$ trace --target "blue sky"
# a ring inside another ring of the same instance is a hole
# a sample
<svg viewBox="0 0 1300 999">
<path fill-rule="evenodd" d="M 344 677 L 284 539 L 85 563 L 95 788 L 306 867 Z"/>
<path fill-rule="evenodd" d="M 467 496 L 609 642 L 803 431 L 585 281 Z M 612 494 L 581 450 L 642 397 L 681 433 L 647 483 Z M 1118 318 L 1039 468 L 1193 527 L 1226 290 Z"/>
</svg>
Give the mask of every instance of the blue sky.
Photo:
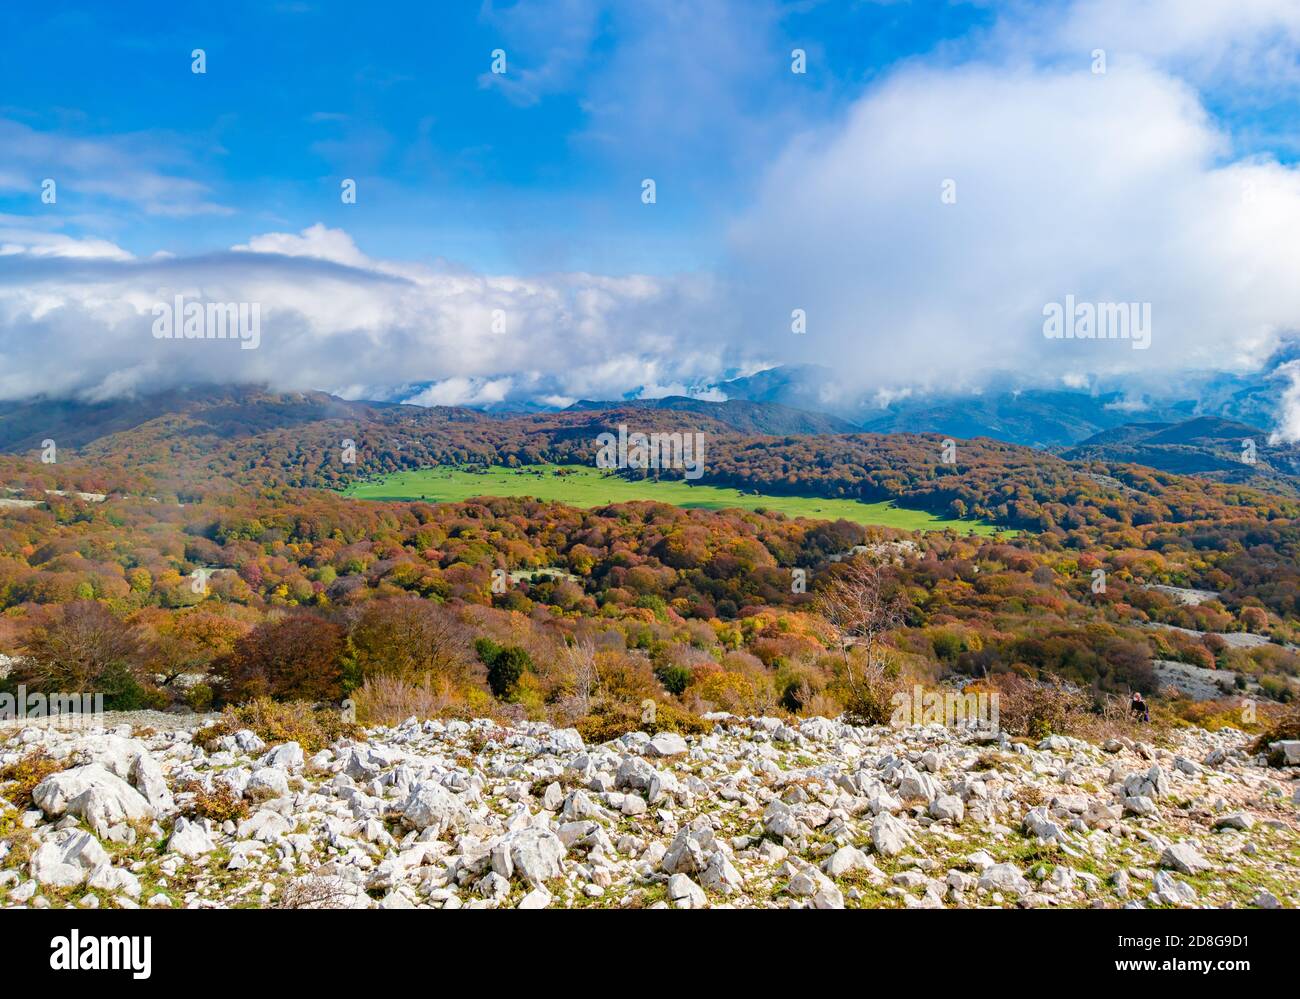
<svg viewBox="0 0 1300 999">
<path fill-rule="evenodd" d="M 1119 375 L 1175 385 L 1177 370 L 1253 370 L 1300 327 L 1300 179 L 1294 123 L 1300 113 L 1300 6 L 1292 0 L 1017 0 L 957 2 L 770 0 L 523 0 L 517 3 L 39 3 L 8 19 L 0 52 L 0 399 L 47 393 L 103 398 L 193 380 L 257 381 L 363 397 L 469 404 L 705 392 L 721 378 L 784 363 L 824 364 L 838 379 L 826 392 L 875 408 L 910 394 L 978 389 L 996 378 L 1087 387 Z M 150 336 L 152 308 L 177 296 L 261 304 L 265 325 L 258 350 L 163 346 Z M 1065 300 L 1151 304 L 1151 347 L 1045 340 L 1043 311 Z M 357 181 L 357 204 L 340 202 L 342 179 Z M 807 73 L 791 73 L 792 49 L 806 50 Z M 656 181 L 656 204 L 641 203 L 643 178 Z M 194 48 L 205 50 L 206 74 L 190 72 Z M 489 72 L 496 48 L 506 51 L 506 74 Z M 44 179 L 57 181 L 57 201 L 41 202 Z M 807 335 L 791 335 L 795 311 L 806 315 Z"/>
<path fill-rule="evenodd" d="M 71 180 L 61 189 L 60 211 L 101 217 L 99 234 L 138 254 L 163 249 L 178 253 L 225 248 L 253 232 L 323 223 L 346 227 L 361 244 L 407 259 L 449 258 L 473 267 L 530 270 L 540 266 L 651 272 L 710 263 L 716 253 L 720 220 L 742 206 L 755 176 L 794 128 L 827 119 L 890 65 L 966 35 L 991 19 L 988 9 L 968 4 L 752 4 L 734 43 L 689 33 L 693 15 L 625 4 L 486 5 L 418 2 L 363 6 L 342 2 L 178 4 L 39 4 L 11 22 L 0 72 L 5 117 L 36 131 L 129 146 L 149 167 L 204 187 L 180 200 L 211 204 L 200 216 L 178 219 L 85 193 Z M 677 61 L 697 62 L 715 90 L 694 92 L 673 77 Z M 483 82 L 495 48 L 506 50 L 508 89 Z M 0 191 L 0 211 L 30 213 L 34 191 Z M 649 175 L 660 187 L 656 213 L 649 217 L 639 200 L 641 180 Z M 343 176 L 359 180 L 358 204 L 340 205 L 337 188 Z M 809 51 L 809 72 L 801 77 L 788 71 L 794 47 Z M 206 50 L 207 74 L 190 73 L 192 49 Z M 657 33 L 660 41 L 641 52 L 636 43 Z"/>
</svg>

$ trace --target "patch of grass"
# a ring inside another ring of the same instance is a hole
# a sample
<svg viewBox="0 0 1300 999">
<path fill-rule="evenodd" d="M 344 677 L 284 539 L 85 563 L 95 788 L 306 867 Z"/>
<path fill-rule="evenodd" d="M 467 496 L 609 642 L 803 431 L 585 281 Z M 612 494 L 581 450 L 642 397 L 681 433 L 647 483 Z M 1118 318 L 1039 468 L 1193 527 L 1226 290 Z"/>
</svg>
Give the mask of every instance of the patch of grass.
<svg viewBox="0 0 1300 999">
<path fill-rule="evenodd" d="M 997 770 L 1009 768 L 1028 769 L 1030 765 L 1026 758 L 1017 754 L 994 751 L 989 751 L 981 754 L 971 769 L 975 771 L 984 771 Z"/>
<path fill-rule="evenodd" d="M 870 909 L 891 908 L 901 908 L 904 904 L 901 898 L 886 893 L 892 885 L 891 877 L 887 875 L 886 880 L 878 882 L 873 880 L 867 871 L 853 870 L 839 877 L 836 882 L 844 896 L 846 908 Z M 856 889 L 859 894 L 857 900 L 850 897 L 850 889 Z M 875 856 L 873 860 L 884 859 Z"/>
<path fill-rule="evenodd" d="M 641 887 L 638 893 L 633 896 L 626 907 L 634 909 L 647 909 L 660 902 L 668 903 L 666 882 L 657 882 Z"/>
<path fill-rule="evenodd" d="M 560 466 L 543 464 L 514 469 L 496 465 L 479 472 L 447 466 L 399 472 L 351 485 L 343 492 L 350 497 L 394 501 L 426 500 L 436 502 L 462 502 L 478 496 L 527 496 L 583 508 L 646 500 L 687 508 L 764 510 L 816 520 L 843 519 L 862 524 L 884 526 L 913 531 L 953 530 L 964 534 L 994 535 L 1001 529 L 978 521 L 960 520 L 896 506 L 891 502 L 866 503 L 846 499 L 752 494 L 729 488 L 692 484 L 683 480 L 627 479 L 587 466 Z"/>
<path fill-rule="evenodd" d="M 35 838 L 33 832 L 20 824 L 21 812 L 8 810 L 0 814 L 0 840 L 4 840 L 9 846 L 9 851 L 0 863 L 0 869 L 21 869 L 26 866 L 36 848 Z"/>
<path fill-rule="evenodd" d="M 1280 900 L 1288 898 L 1294 891 L 1294 883 L 1271 877 L 1252 861 L 1251 866 L 1242 870 L 1230 871 L 1225 868 L 1192 876 L 1174 873 L 1176 878 L 1187 882 L 1196 890 L 1199 901 L 1222 906 L 1227 903 L 1240 907 L 1247 907 L 1261 891 L 1267 890 Z"/>
</svg>

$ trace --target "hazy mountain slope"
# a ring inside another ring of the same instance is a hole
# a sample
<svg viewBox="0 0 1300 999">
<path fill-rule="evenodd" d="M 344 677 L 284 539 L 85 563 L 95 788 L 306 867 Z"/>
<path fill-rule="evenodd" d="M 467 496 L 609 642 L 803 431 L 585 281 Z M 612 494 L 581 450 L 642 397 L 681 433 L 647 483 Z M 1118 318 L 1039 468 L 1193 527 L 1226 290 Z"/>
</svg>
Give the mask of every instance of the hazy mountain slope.
<svg viewBox="0 0 1300 999">
<path fill-rule="evenodd" d="M 672 396 L 659 399 L 622 402 L 604 402 L 583 400 L 569 407 L 569 411 L 586 411 L 616 409 L 651 409 L 699 414 L 715 418 L 740 432 L 776 435 L 846 433 L 854 433 L 860 429 L 852 423 L 828 414 L 811 412 L 772 402 L 757 402 L 735 399 L 719 402 L 680 396 Z"/>
<path fill-rule="evenodd" d="M 1141 464 L 1164 471 L 1286 492 L 1293 495 L 1300 492 L 1300 445 L 1269 444 L 1269 435 L 1261 429 L 1246 424 L 1214 417 L 1200 417 L 1173 424 L 1150 423 L 1132 424 L 1100 433 L 1061 453 L 1066 460 Z"/>
<path fill-rule="evenodd" d="M 390 407 L 383 403 L 352 403 L 322 392 L 273 392 L 257 386 L 207 385 L 101 402 L 55 399 L 0 403 L 0 451 L 15 453 L 39 448 L 43 439 L 53 439 L 61 447 L 81 447 L 99 439 L 132 431 L 156 419 L 184 417 L 189 425 L 200 426 L 213 433 L 244 436 L 273 428 L 300 425 L 327 419 L 364 417 Z"/>
</svg>

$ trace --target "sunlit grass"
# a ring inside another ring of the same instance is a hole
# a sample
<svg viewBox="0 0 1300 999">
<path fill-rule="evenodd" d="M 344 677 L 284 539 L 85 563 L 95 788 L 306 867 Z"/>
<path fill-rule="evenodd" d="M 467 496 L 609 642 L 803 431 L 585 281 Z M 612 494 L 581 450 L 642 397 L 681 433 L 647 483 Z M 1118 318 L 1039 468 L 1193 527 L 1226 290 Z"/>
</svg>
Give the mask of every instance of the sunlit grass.
<svg viewBox="0 0 1300 999">
<path fill-rule="evenodd" d="M 729 488 L 693 484 L 680 480 L 628 480 L 594 468 L 579 466 L 562 466 L 567 474 L 557 474 L 561 466 L 538 465 L 515 468 L 495 466 L 479 472 L 447 466 L 394 473 L 350 486 L 344 493 L 355 498 L 396 501 L 458 502 L 481 496 L 526 496 L 586 508 L 648 499 L 685 508 L 764 510 L 817 520 L 843 519 L 867 525 L 878 525 L 913 531 L 952 530 L 990 536 L 999 529 L 979 521 L 960 520 L 896 506 L 890 502 L 863 503 L 856 500 L 752 494 Z"/>
</svg>

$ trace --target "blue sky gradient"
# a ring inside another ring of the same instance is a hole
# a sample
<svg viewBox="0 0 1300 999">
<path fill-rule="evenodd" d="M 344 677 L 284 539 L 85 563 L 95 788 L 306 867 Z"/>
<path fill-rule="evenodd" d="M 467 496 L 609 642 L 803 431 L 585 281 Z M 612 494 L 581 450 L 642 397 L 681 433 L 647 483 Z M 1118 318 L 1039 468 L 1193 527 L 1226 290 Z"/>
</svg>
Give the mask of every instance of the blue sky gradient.
<svg viewBox="0 0 1300 999">
<path fill-rule="evenodd" d="M 345 225 L 359 242 L 405 260 L 444 258 L 488 270 L 551 267 L 654 273 L 715 262 L 720 220 L 743 207 L 757 173 L 796 129 L 828 120 L 898 61 L 932 52 L 990 23 L 989 9 L 969 4 L 738 4 L 736 42 L 691 32 L 694 16 L 685 8 L 631 15 L 612 4 L 562 3 L 528 14 L 529 5 L 394 3 L 371 8 L 343 2 L 238 2 L 208 5 L 152 3 L 38 5 L 10 23 L 0 75 L 4 117 L 37 132 L 122 145 L 166 175 L 184 177 L 203 187 L 184 202 L 211 203 L 199 222 L 122 205 L 65 183 L 60 191 L 62 211 L 103 222 L 97 233 L 140 255 L 160 249 L 178 253 L 224 248 L 259 230 Z M 36 190 L 0 189 L 0 212 L 28 215 Z M 695 62 L 711 85 L 694 94 L 673 76 L 675 60 Z M 662 192 L 651 228 L 639 200 L 641 179 L 653 176 Z M 507 89 L 486 75 L 495 48 L 507 51 Z M 348 176 L 360 183 L 356 206 L 339 204 L 339 181 Z M 799 46 L 810 54 L 807 75 L 790 73 L 790 52 Z M 192 49 L 206 50 L 207 74 L 190 73 Z M 641 52 L 636 39 L 657 32 L 661 41 Z"/>
</svg>

